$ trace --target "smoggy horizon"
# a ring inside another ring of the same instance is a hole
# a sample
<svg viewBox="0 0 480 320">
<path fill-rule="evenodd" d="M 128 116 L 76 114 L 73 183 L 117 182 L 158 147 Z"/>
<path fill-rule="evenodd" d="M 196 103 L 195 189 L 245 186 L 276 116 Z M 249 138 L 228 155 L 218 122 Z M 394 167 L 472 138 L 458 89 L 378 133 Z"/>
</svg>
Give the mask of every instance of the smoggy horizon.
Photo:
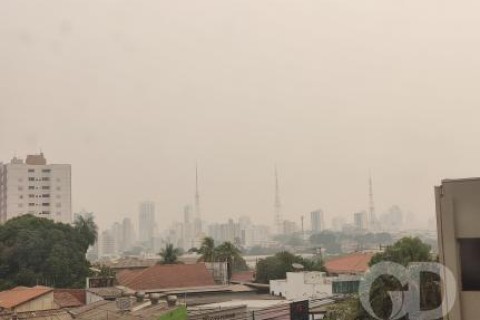
<svg viewBox="0 0 480 320">
<path fill-rule="evenodd" d="M 473 1 L 454 3 L 367 0 L 358 2 L 338 1 L 223 1 L 219 0 L 172 2 L 147 0 L 137 2 L 94 0 L 75 2 L 48 0 L 40 3 L 22 0 L 0 2 L 0 161 L 8 162 L 15 153 L 20 157 L 42 150 L 50 163 L 72 163 L 72 191 L 73 211 L 85 210 L 94 212 L 102 229 L 127 216 L 137 220 L 139 201 L 154 200 L 161 230 L 181 218 L 184 205 L 194 203 L 195 163 L 198 163 L 202 216 L 206 221 L 221 221 L 247 214 L 257 223 L 270 224 L 273 219 L 274 185 L 274 166 L 278 166 L 283 217 L 298 222 L 301 216 L 321 207 L 328 223 L 337 215 L 350 219 L 354 212 L 368 209 L 368 178 L 371 171 L 377 215 L 396 204 L 410 215 L 409 224 L 424 226 L 435 213 L 433 187 L 445 178 L 480 176 L 480 154 L 477 150 L 479 99 L 477 92 L 480 20 L 476 17 L 480 4 Z"/>
</svg>

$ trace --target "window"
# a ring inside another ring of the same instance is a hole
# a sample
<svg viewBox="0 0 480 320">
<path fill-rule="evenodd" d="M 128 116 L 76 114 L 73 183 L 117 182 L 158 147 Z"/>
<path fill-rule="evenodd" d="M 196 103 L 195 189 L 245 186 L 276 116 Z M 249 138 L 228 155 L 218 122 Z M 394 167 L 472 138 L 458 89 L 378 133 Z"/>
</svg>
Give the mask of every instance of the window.
<svg viewBox="0 0 480 320">
<path fill-rule="evenodd" d="M 50 203 L 42 203 L 42 206 L 50 206 Z"/>
<path fill-rule="evenodd" d="M 35 170 L 33 169 L 28 169 L 28 172 L 31 173 L 35 172 Z"/>
<path fill-rule="evenodd" d="M 50 173 L 51 171 L 51 169 L 43 169 L 42 172 L 45 173 Z"/>
<path fill-rule="evenodd" d="M 42 186 L 42 190 L 50 190 L 50 186 Z"/>
<path fill-rule="evenodd" d="M 30 208 L 31 206 L 35 206 L 35 203 L 29 203 Z"/>
<path fill-rule="evenodd" d="M 42 197 L 45 198 L 50 198 L 50 194 L 43 194 Z"/>
<path fill-rule="evenodd" d="M 50 181 L 50 178 L 48 177 L 42 177 L 42 179 L 40 180 L 45 181 Z"/>
<path fill-rule="evenodd" d="M 23 191 L 23 187 L 19 186 L 18 189 L 18 191 Z"/>
<path fill-rule="evenodd" d="M 50 211 L 43 211 L 41 212 L 39 213 L 41 214 L 50 214 Z"/>
<path fill-rule="evenodd" d="M 33 186 L 29 186 L 28 188 L 29 190 L 33 190 L 36 188 Z"/>
<path fill-rule="evenodd" d="M 480 270 L 480 238 L 472 238 L 468 239 L 459 239 L 460 255 L 461 273 L 462 291 L 480 291 L 480 273 L 477 271 Z"/>
<path fill-rule="evenodd" d="M 31 181 L 35 181 L 35 178 L 33 177 L 29 177 L 28 180 Z"/>
<path fill-rule="evenodd" d="M 29 198 L 35 198 L 35 195 L 33 194 L 29 194 Z"/>
<path fill-rule="evenodd" d="M 23 195 L 21 195 L 20 194 L 19 199 L 23 199 Z"/>
</svg>

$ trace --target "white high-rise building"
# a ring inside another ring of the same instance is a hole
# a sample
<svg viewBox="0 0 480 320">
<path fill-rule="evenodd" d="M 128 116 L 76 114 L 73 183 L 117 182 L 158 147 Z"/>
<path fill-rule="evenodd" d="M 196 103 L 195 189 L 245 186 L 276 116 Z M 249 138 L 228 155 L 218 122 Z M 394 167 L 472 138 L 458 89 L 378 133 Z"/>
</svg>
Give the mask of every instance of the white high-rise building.
<svg viewBox="0 0 480 320">
<path fill-rule="evenodd" d="M 318 233 L 324 230 L 325 228 L 324 219 L 324 215 L 323 210 L 319 209 L 312 212 L 311 213 L 311 233 L 314 234 Z"/>
<path fill-rule="evenodd" d="M 146 201 L 141 203 L 140 202 L 139 214 L 138 233 L 139 237 L 139 241 L 146 244 L 151 250 L 153 247 L 153 239 L 155 235 L 156 226 L 155 211 L 155 203 L 151 201 Z"/>
<path fill-rule="evenodd" d="M 67 164 L 47 164 L 47 161 L 42 153 L 34 155 L 28 155 L 25 161 L 15 157 L 8 163 L 4 164 L 0 163 L 0 223 L 3 223 L 12 218 L 27 214 L 48 218 L 58 222 L 68 223 L 72 223 L 71 182 L 71 165 Z"/>
</svg>

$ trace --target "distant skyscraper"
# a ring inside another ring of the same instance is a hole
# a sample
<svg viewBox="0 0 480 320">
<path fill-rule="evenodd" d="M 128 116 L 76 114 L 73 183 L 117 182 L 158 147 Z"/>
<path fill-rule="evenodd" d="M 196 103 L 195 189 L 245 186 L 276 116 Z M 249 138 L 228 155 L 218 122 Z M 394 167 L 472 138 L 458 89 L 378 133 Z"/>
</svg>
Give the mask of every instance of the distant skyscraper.
<svg viewBox="0 0 480 320">
<path fill-rule="evenodd" d="M 151 250 L 153 247 L 153 241 L 156 224 L 155 217 L 155 206 L 154 202 L 148 201 L 140 203 L 139 214 L 139 220 L 138 229 L 139 238 L 140 242 L 146 243 Z"/>
<path fill-rule="evenodd" d="M 202 223 L 201 216 L 200 199 L 199 188 L 198 171 L 198 167 L 196 164 L 195 177 L 195 219 L 194 223 L 195 231 L 194 229 L 195 236 L 199 236 L 202 232 Z"/>
<path fill-rule="evenodd" d="M 325 229 L 324 220 L 324 214 L 322 210 L 320 209 L 319 209 L 312 212 L 311 213 L 311 231 L 314 235 L 314 233 L 319 233 Z"/>
<path fill-rule="evenodd" d="M 27 156 L 25 162 L 21 159 L 15 157 L 8 163 L 4 164 L 0 163 L 0 223 L 4 223 L 9 219 L 26 214 L 30 214 L 40 217 L 48 218 L 58 222 L 68 223 L 72 223 L 71 194 L 71 165 L 67 164 L 48 164 L 43 153 Z"/>
<path fill-rule="evenodd" d="M 361 212 L 354 213 L 354 227 L 358 230 L 366 230 L 368 225 L 367 218 L 367 214 L 365 211 L 361 211 Z"/>
<path fill-rule="evenodd" d="M 281 211 L 281 207 L 280 194 L 278 176 L 277 167 L 275 166 L 275 189 L 274 210 L 274 222 L 275 230 L 276 234 L 281 234 L 284 230 L 283 225 L 283 221 Z"/>
<path fill-rule="evenodd" d="M 370 230 L 373 230 L 377 228 L 377 221 L 375 211 L 374 201 L 373 192 L 373 186 L 371 174 L 369 176 L 369 218 L 368 216 Z"/>
<path fill-rule="evenodd" d="M 135 231 L 132 222 L 130 218 L 124 218 L 122 222 L 122 242 L 121 246 L 123 251 L 128 251 L 126 250 L 132 249 L 131 248 L 135 241 Z"/>
<path fill-rule="evenodd" d="M 109 256 L 115 254 L 117 245 L 115 242 L 115 239 L 111 231 L 107 230 L 106 230 L 101 233 L 99 241 L 100 243 L 100 255 L 104 257 Z"/>
</svg>

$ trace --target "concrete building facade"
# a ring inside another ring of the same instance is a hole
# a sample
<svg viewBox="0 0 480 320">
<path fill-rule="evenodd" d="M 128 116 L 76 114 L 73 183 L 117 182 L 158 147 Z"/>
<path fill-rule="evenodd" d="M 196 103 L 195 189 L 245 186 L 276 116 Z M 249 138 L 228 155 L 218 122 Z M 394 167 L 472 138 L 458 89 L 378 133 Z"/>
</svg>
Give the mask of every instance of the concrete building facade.
<svg viewBox="0 0 480 320">
<path fill-rule="evenodd" d="M 42 153 L 37 155 L 28 155 L 25 161 L 15 157 L 9 163 L 3 164 L 0 163 L 0 223 L 4 223 L 8 220 L 12 218 L 27 214 L 48 218 L 57 222 L 72 223 L 71 176 L 71 165 L 67 164 L 47 164 L 47 160 Z"/>
<path fill-rule="evenodd" d="M 453 274 L 457 281 L 456 297 L 447 301 L 444 307 L 452 310 L 444 319 L 453 320 L 478 320 L 478 303 L 480 299 L 480 277 L 478 276 L 480 268 L 480 178 L 470 178 L 472 179 L 443 180 L 440 186 L 435 187 L 437 221 L 440 262 L 446 266 Z M 446 282 L 442 284 L 444 292 L 455 292 L 454 284 Z"/>
</svg>

